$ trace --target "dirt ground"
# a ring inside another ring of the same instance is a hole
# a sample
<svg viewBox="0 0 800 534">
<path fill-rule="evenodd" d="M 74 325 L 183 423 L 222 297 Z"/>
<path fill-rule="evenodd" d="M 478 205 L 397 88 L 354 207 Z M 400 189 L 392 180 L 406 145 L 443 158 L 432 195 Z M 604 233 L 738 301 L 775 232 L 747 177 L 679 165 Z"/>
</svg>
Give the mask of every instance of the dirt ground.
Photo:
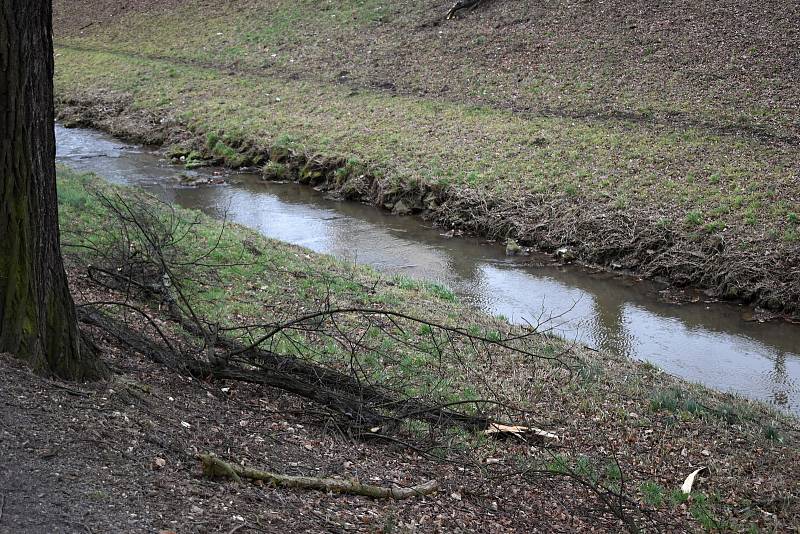
<svg viewBox="0 0 800 534">
<path fill-rule="evenodd" d="M 455 468 L 432 464 L 411 452 L 351 442 L 312 417 L 296 413 L 301 407 L 295 400 L 274 392 L 235 387 L 223 391 L 219 386 L 183 378 L 104 345 L 104 356 L 116 370 L 109 381 L 91 384 L 71 384 L 40 378 L 8 354 L 0 356 L 0 404 L 0 454 L 4 460 L 0 480 L 0 531 L 12 533 L 189 532 L 311 532 L 380 531 L 557 532 L 617 529 L 608 517 L 595 522 L 573 516 L 557 494 L 514 487 L 505 496 L 498 488 L 476 487 Z M 270 487 L 262 485 L 212 481 L 202 478 L 195 454 L 206 451 L 281 473 L 353 477 L 376 484 L 413 484 L 435 478 L 444 486 L 433 496 L 399 502 Z"/>
<path fill-rule="evenodd" d="M 605 531 L 620 528 L 615 519 L 592 510 L 596 503 L 579 488 L 553 481 L 536 486 L 511 483 L 491 484 L 466 475 L 463 467 L 435 463 L 404 447 L 356 442 L 340 433 L 316 407 L 274 389 L 217 381 L 213 383 L 180 375 L 122 348 L 99 331 L 88 330 L 112 373 L 106 380 L 92 383 L 70 383 L 38 376 L 9 354 L 0 354 L 0 532 L 18 533 L 185 532 L 340 532 L 353 531 L 540 532 Z M 436 479 L 442 487 L 436 495 L 397 501 L 273 487 L 268 485 L 209 480 L 203 477 L 196 454 L 207 452 L 243 465 L 286 474 L 354 478 L 370 484 L 408 486 Z M 69 269 L 77 299 L 102 300 L 118 297 L 87 286 L 79 270 Z"/>
</svg>

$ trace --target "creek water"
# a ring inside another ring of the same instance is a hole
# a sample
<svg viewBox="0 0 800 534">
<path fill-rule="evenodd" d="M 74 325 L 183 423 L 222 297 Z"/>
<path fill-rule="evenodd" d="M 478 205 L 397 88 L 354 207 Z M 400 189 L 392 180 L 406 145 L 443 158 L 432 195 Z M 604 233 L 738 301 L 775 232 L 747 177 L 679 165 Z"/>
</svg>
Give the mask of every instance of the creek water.
<svg viewBox="0 0 800 534">
<path fill-rule="evenodd" d="M 257 175 L 227 173 L 228 185 L 189 187 L 180 184 L 180 175 L 209 176 L 225 171 L 218 169 L 185 170 L 168 164 L 157 151 L 123 143 L 103 133 L 84 129 L 67 129 L 56 124 L 57 160 L 79 171 L 93 172 L 114 183 L 139 186 L 167 201 L 246 225 L 268 236 L 370 266 L 387 274 L 400 274 L 445 284 L 464 302 L 490 313 L 501 314 L 515 322 L 542 322 L 560 336 L 594 347 L 650 362 L 672 374 L 721 390 L 768 402 L 800 415 L 800 327 L 783 322 L 753 322 L 753 310 L 743 306 L 705 302 L 702 293 L 693 294 L 695 302 L 676 304 L 661 298 L 664 287 L 624 276 L 553 264 L 546 256 L 506 257 L 502 245 L 469 238 L 447 238 L 441 231 L 414 217 L 396 217 L 368 205 L 332 200 L 309 187 L 290 183 L 263 182 Z"/>
</svg>

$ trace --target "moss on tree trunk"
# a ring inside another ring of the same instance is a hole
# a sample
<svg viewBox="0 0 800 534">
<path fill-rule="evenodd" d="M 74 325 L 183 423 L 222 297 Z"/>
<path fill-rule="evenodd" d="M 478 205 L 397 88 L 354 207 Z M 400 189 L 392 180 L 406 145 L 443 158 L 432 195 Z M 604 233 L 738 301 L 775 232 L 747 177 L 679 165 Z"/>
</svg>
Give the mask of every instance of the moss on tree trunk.
<svg viewBox="0 0 800 534">
<path fill-rule="evenodd" d="M 55 175 L 55 151 L 53 93 L 52 12 L 50 0 L 0 0 L 0 173 L 2 180 L 0 191 L 0 352 L 10 352 L 27 361 L 38 371 L 70 379 L 92 378 L 101 373 L 101 366 L 91 349 L 82 350 L 74 306 L 68 287 L 60 250 Z"/>
</svg>

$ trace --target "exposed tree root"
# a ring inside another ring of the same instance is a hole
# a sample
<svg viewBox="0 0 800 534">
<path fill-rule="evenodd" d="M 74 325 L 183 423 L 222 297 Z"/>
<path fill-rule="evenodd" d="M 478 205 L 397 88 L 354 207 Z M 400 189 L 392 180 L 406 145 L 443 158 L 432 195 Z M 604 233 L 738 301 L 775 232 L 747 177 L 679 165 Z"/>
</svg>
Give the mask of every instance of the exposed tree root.
<svg viewBox="0 0 800 534">
<path fill-rule="evenodd" d="M 373 498 L 401 500 L 417 496 L 429 495 L 439 490 L 439 486 L 437 480 L 432 480 L 423 484 L 407 487 L 386 487 L 363 484 L 355 480 L 351 480 L 285 475 L 243 467 L 235 464 L 225 462 L 210 454 L 202 454 L 198 456 L 201 462 L 204 475 L 210 478 L 228 478 L 239 482 L 243 478 L 266 482 L 278 486 L 291 488 L 312 489 L 323 491 L 367 496 Z"/>
</svg>

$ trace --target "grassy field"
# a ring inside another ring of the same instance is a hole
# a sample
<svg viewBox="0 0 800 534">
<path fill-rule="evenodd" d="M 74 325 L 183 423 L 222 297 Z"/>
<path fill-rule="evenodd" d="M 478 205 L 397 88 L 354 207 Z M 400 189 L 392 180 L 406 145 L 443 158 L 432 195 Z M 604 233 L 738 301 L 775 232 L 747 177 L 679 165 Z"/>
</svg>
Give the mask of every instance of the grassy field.
<svg viewBox="0 0 800 534">
<path fill-rule="evenodd" d="M 535 7 L 499 0 L 454 21 L 441 20 L 446 3 L 408 2 L 389 5 L 370 0 L 331 3 L 242 1 L 226 4 L 187 0 L 164 3 L 99 1 L 82 3 L 56 1 L 56 91 L 64 119 L 147 140 L 185 145 L 184 152 L 234 165 L 264 162 L 269 155 L 292 154 L 299 178 L 308 161 L 329 161 L 318 177 L 347 196 L 378 203 L 400 212 L 423 212 L 438 222 L 497 238 L 514 237 L 548 251 L 568 245 L 584 260 L 712 289 L 720 297 L 742 299 L 790 312 L 800 309 L 800 182 L 798 170 L 797 50 L 792 37 L 798 13 L 768 2 L 761 13 L 745 15 L 734 6 L 708 11 L 692 4 L 662 8 L 615 2 L 595 12 L 592 7 L 559 2 Z"/>
<path fill-rule="evenodd" d="M 467 443 L 476 458 L 503 458 L 494 475 L 514 465 L 582 474 L 597 483 L 621 489 L 654 517 L 680 530 L 700 528 L 711 530 L 783 529 L 797 520 L 798 510 L 793 482 L 798 477 L 797 420 L 778 414 L 766 406 L 725 395 L 670 377 L 652 366 L 571 345 L 546 336 L 527 337 L 521 346 L 535 357 L 502 351 L 489 360 L 470 350 L 469 342 L 443 354 L 435 338 L 441 331 L 421 323 L 401 331 L 367 328 L 355 318 L 342 317 L 344 330 L 358 332 L 383 354 L 379 360 L 368 352 L 353 355 L 310 333 L 293 332 L 272 341 L 271 350 L 349 370 L 354 366 L 373 381 L 409 388 L 405 392 L 457 403 L 497 395 L 506 402 L 532 412 L 538 425 L 559 435 L 557 449 L 531 448 L 514 440 L 498 444 L 478 436 L 459 434 L 450 443 Z M 224 327 L 286 319 L 330 306 L 387 309 L 497 340 L 509 339 L 520 331 L 500 318 L 489 317 L 459 305 L 453 295 L 440 286 L 423 284 L 401 277 L 385 278 L 374 271 L 267 238 L 245 228 L 214 221 L 201 214 L 162 204 L 141 192 L 107 185 L 101 179 L 60 168 L 58 184 L 62 237 L 77 303 L 110 299 L 115 295 L 97 294 L 83 275 L 87 263 L 103 267 L 103 257 L 95 252 L 119 241 L 119 227 L 98 195 L 141 207 L 178 229 L 175 258 L 203 258 L 198 264 L 189 263 L 173 283 L 180 283 L 200 314 Z M 528 512 L 525 502 L 581 501 L 577 486 L 558 495 L 529 481 L 520 486 L 539 493 L 535 498 L 508 497 L 509 525 L 517 525 Z M 708 465 L 713 473 L 689 497 L 677 488 L 694 467 Z M 181 339 L 154 305 L 142 303 L 168 332 Z M 492 491 L 502 495 L 506 489 L 500 477 Z"/>
</svg>

